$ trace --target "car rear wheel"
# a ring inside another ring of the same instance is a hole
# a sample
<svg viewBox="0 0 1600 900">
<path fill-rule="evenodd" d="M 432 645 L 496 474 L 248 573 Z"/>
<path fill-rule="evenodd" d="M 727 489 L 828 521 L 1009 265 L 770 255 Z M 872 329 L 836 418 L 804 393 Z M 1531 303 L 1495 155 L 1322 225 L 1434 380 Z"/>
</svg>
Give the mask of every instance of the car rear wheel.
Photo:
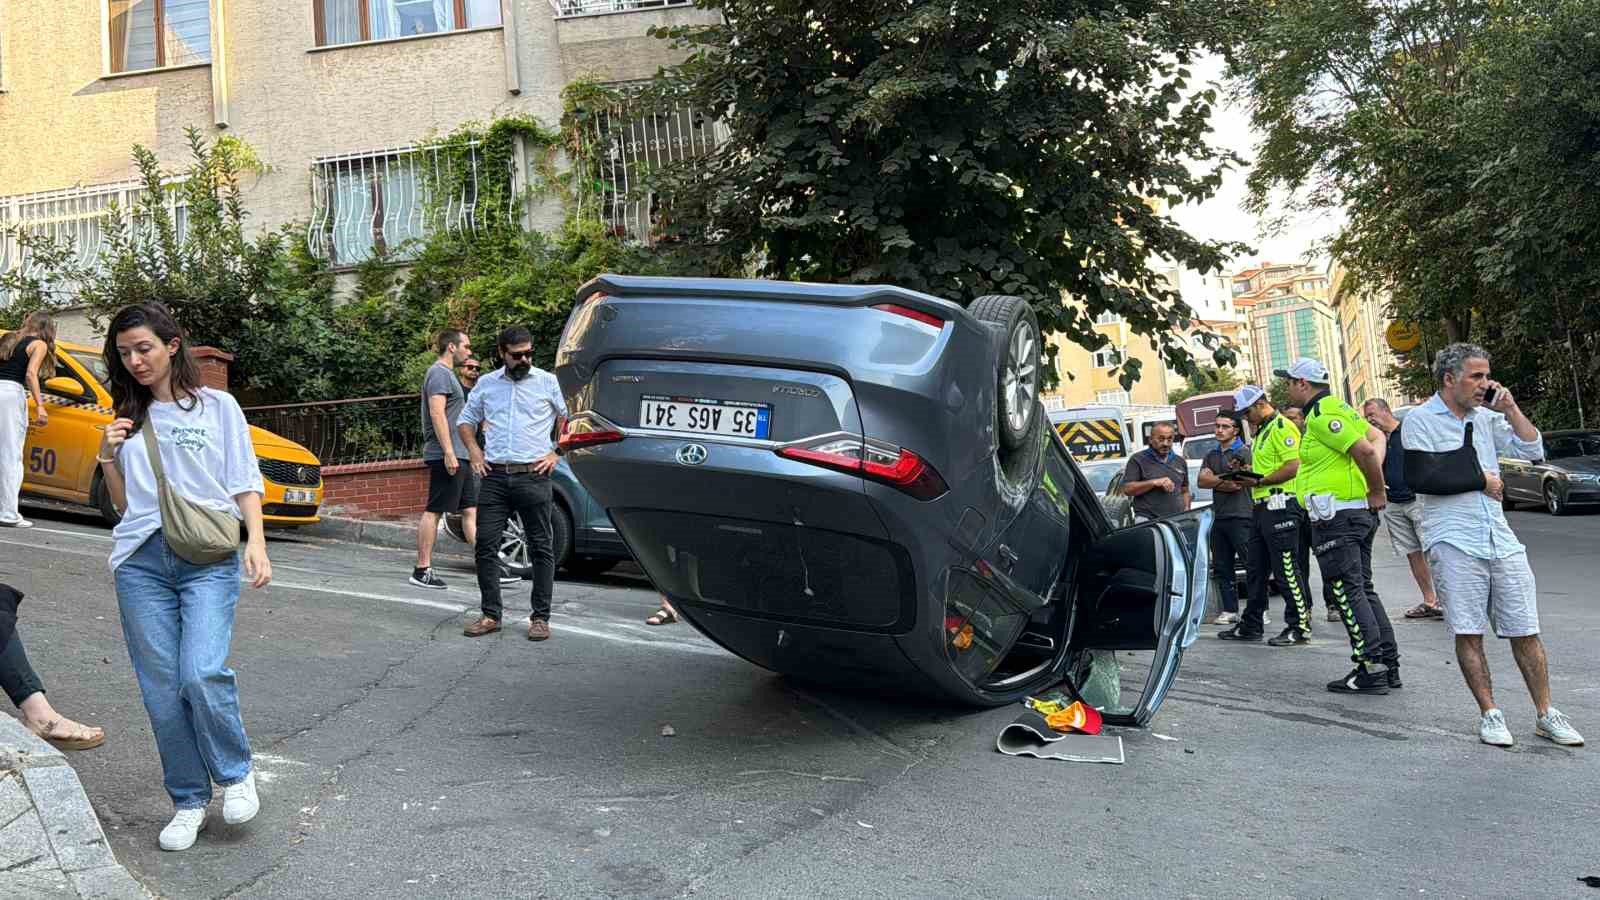
<svg viewBox="0 0 1600 900">
<path fill-rule="evenodd" d="M 978 298 L 969 308 L 969 312 L 980 321 L 994 328 L 1003 342 L 997 372 L 998 391 L 997 420 L 1000 444 L 1004 451 L 1013 451 L 1027 443 L 1037 414 L 1040 383 L 1040 354 L 1042 342 L 1036 316 L 1030 305 L 1020 297 L 1005 295 L 989 295 Z"/>
</svg>

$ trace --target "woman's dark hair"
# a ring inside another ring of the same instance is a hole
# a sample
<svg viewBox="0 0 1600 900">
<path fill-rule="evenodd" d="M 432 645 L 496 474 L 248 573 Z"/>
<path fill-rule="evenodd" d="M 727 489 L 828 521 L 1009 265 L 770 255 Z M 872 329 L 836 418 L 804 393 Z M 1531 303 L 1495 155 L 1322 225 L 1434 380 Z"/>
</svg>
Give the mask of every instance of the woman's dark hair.
<svg viewBox="0 0 1600 900">
<path fill-rule="evenodd" d="M 143 425 L 154 397 L 151 389 L 139 383 L 123 364 L 116 343 L 118 335 L 139 327 L 147 328 L 165 345 L 178 340 L 178 350 L 172 357 L 169 377 L 174 399 L 184 410 L 192 409 L 201 402 L 200 390 L 203 384 L 198 366 L 189 349 L 187 337 L 165 306 L 153 303 L 128 306 L 117 312 L 108 326 L 103 358 L 110 374 L 110 387 L 117 417 L 131 419 L 136 430 Z"/>
</svg>

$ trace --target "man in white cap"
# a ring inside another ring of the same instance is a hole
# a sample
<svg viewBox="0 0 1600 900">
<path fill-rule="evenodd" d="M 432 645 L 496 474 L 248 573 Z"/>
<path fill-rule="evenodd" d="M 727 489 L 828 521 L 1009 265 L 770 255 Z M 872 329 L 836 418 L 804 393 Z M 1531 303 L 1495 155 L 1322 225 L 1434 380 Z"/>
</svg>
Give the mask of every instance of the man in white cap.
<svg viewBox="0 0 1600 900">
<path fill-rule="evenodd" d="M 1286 586 L 1286 628 L 1268 643 L 1276 647 L 1304 646 L 1310 642 L 1309 590 L 1305 572 L 1296 561 L 1298 503 L 1293 490 L 1300 465 L 1300 435 L 1293 423 L 1277 413 L 1259 386 L 1247 385 L 1234 392 L 1234 408 L 1253 426 L 1255 437 L 1251 450 L 1253 471 L 1261 477 L 1250 481 L 1253 505 L 1247 556 L 1248 597 L 1243 619 L 1234 627 L 1218 634 L 1219 639 L 1235 641 L 1260 641 L 1264 634 L 1264 616 L 1268 602 L 1268 583 L 1275 573 Z"/>
<path fill-rule="evenodd" d="M 1305 410 L 1306 429 L 1296 490 L 1312 521 L 1313 551 L 1319 563 L 1327 606 L 1340 612 L 1349 637 L 1355 669 L 1327 685 L 1330 692 L 1384 694 L 1401 687 L 1395 634 L 1372 582 L 1372 548 L 1380 512 L 1387 503 L 1383 476 L 1380 434 L 1352 407 L 1330 394 L 1328 369 L 1316 359 L 1301 358 L 1274 374 L 1286 380 L 1288 396 Z"/>
</svg>

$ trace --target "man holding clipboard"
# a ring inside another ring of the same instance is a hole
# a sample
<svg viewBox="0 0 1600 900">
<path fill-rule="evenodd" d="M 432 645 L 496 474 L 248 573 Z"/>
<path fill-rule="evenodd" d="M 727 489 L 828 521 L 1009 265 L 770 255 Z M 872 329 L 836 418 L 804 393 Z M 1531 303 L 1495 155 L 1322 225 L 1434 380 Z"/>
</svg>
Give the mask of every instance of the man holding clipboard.
<svg viewBox="0 0 1600 900">
<path fill-rule="evenodd" d="M 1234 392 L 1234 410 L 1245 417 L 1256 431 L 1252 451 L 1253 467 L 1259 478 L 1236 474 L 1234 478 L 1245 478 L 1251 486 L 1252 512 L 1247 565 L 1247 605 L 1241 623 L 1218 634 L 1219 639 L 1237 641 L 1260 641 L 1263 637 L 1271 574 L 1275 572 L 1287 587 L 1285 629 L 1268 644 L 1281 647 L 1302 646 L 1310 644 L 1309 586 L 1296 558 L 1299 506 L 1295 493 L 1295 480 L 1300 464 L 1300 433 L 1294 424 L 1276 411 L 1258 385 L 1246 385 Z"/>
<path fill-rule="evenodd" d="M 1247 554 L 1251 526 L 1252 504 L 1249 481 L 1242 477 L 1251 470 L 1251 451 L 1240 436 L 1242 427 L 1232 411 L 1218 412 L 1213 428 L 1218 444 L 1204 459 L 1197 477 L 1198 487 L 1213 490 L 1212 510 L 1215 518 L 1210 538 L 1213 574 L 1221 594 L 1220 603 L 1222 608 L 1215 623 L 1236 625 L 1240 622 L 1236 578 L 1236 560 Z"/>
</svg>

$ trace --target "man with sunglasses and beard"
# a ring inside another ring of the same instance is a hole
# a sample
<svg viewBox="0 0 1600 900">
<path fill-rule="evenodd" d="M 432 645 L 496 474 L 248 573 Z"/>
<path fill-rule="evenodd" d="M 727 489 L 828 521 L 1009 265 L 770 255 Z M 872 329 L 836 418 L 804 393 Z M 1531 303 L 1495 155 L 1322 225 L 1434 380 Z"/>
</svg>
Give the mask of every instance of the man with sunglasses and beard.
<svg viewBox="0 0 1600 900">
<path fill-rule="evenodd" d="M 459 418 L 458 431 L 466 446 L 472 471 L 481 478 L 475 556 L 481 599 L 481 616 L 462 630 L 466 636 L 475 637 L 499 631 L 502 614 L 499 550 L 507 520 L 513 512 L 521 517 L 531 551 L 534 572 L 527 639 L 540 642 L 550 637 L 549 619 L 555 569 L 550 514 L 552 491 L 550 475 L 559 460 L 553 438 L 568 414 L 555 376 L 533 366 L 532 334 L 526 327 L 514 326 L 503 331 L 496 342 L 503 367 L 479 378 Z M 484 430 L 483 447 L 476 436 L 480 424 Z"/>
<path fill-rule="evenodd" d="M 478 499 L 481 487 L 481 478 L 468 467 L 467 477 L 461 493 L 461 499 L 457 509 L 460 518 L 461 538 L 470 546 L 476 545 Z M 478 382 L 482 366 L 476 355 L 472 355 L 458 367 L 458 376 L 463 390 L 468 396 Z M 500 581 L 502 585 L 514 585 L 521 581 L 521 577 L 512 573 L 502 564 L 500 571 Z M 480 446 L 483 441 L 481 425 L 476 436 Z"/>
</svg>

